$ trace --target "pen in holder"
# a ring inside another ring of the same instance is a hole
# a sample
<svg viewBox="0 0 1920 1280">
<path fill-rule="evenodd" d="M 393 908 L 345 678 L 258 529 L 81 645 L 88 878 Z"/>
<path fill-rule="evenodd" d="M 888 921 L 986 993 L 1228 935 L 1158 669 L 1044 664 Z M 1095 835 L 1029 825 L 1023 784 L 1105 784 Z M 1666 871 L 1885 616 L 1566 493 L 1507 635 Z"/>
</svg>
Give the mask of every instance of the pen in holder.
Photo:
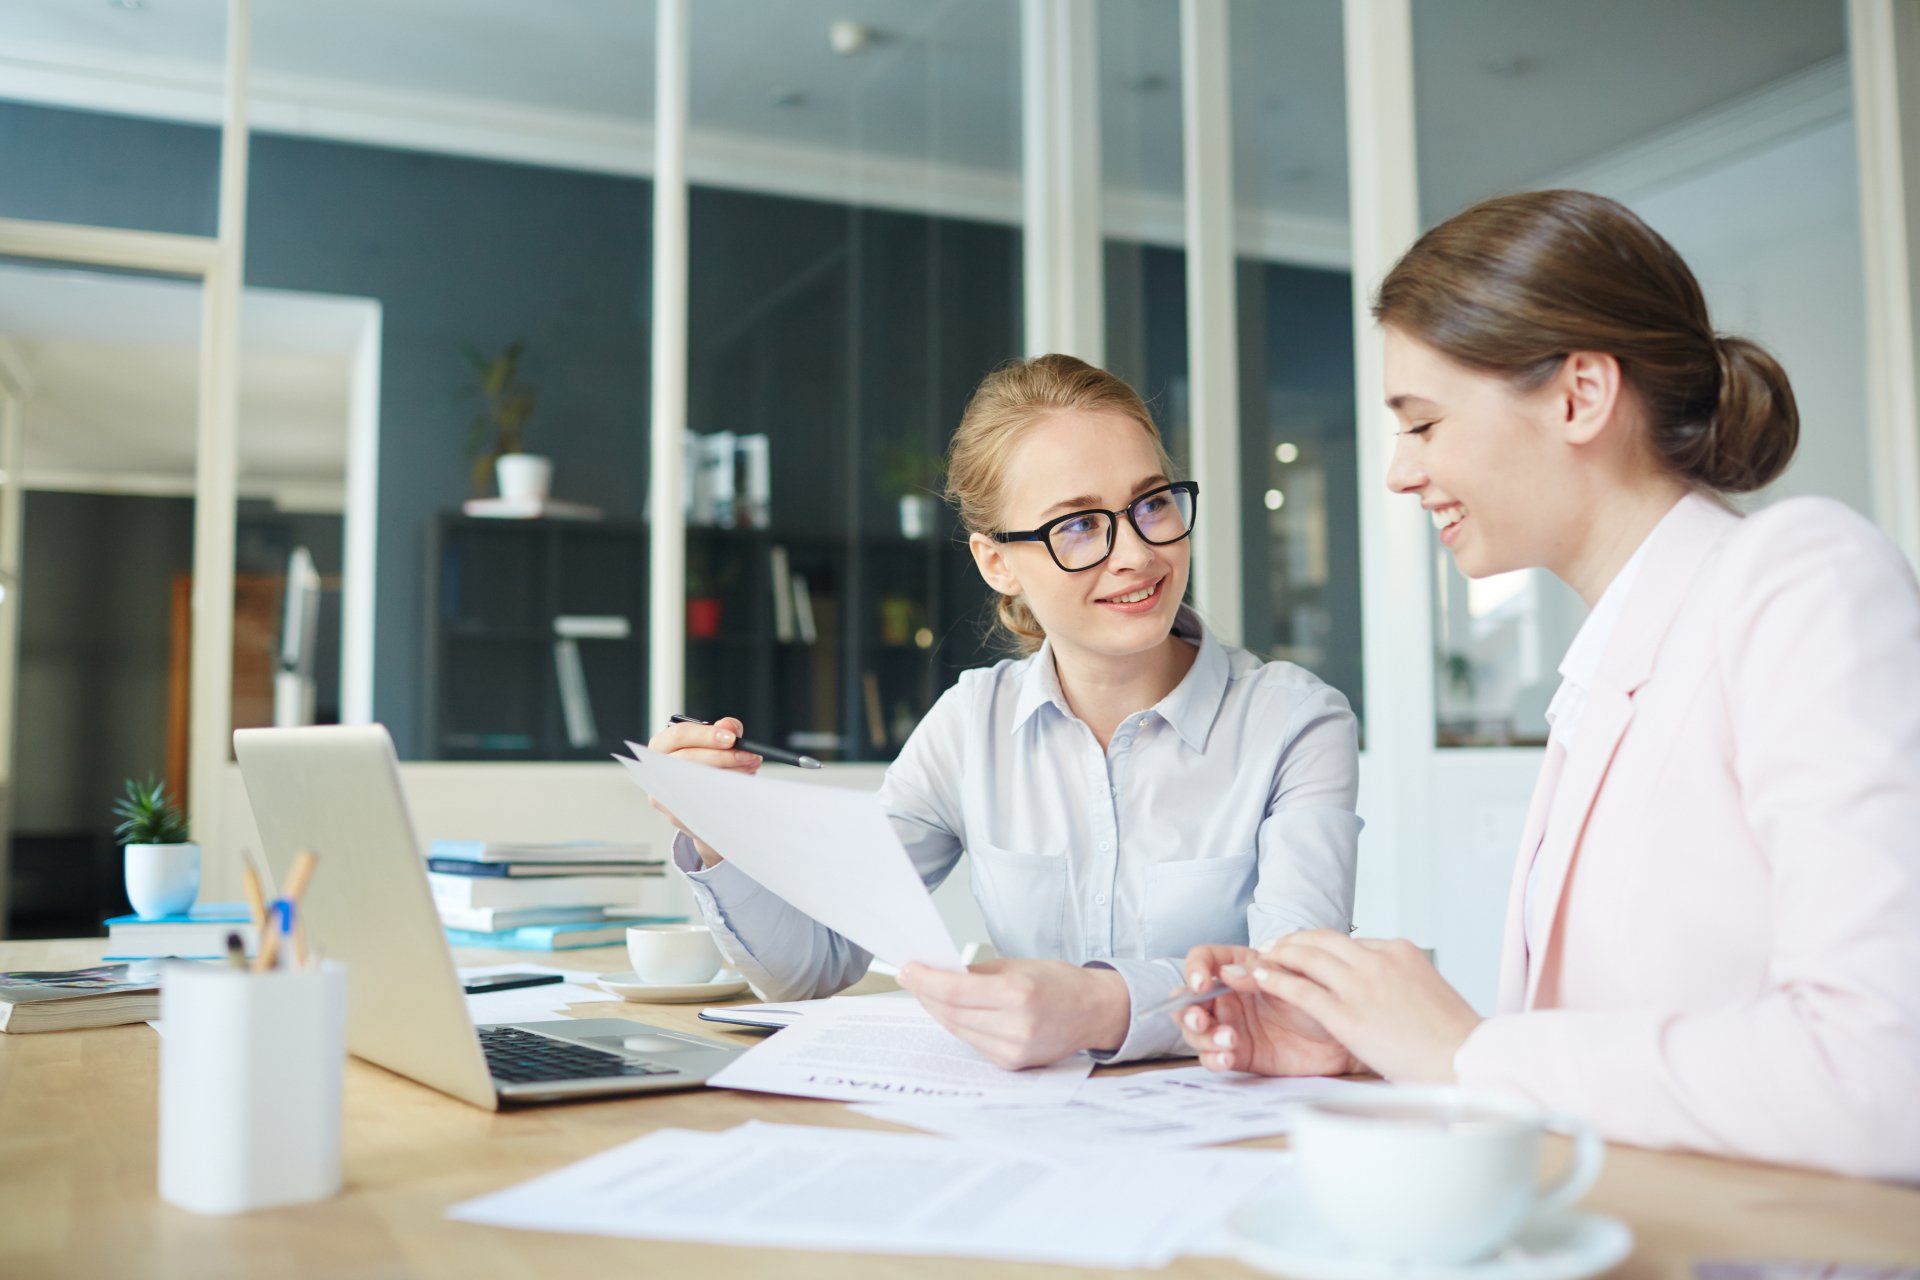
<svg viewBox="0 0 1920 1280">
<path fill-rule="evenodd" d="M 339 1190 L 346 1002 L 346 968 L 327 960 L 312 967 L 252 971 L 224 965 L 170 964 L 162 976 L 159 1191 L 165 1201 L 197 1213 L 220 1214 L 324 1199 Z"/>
</svg>

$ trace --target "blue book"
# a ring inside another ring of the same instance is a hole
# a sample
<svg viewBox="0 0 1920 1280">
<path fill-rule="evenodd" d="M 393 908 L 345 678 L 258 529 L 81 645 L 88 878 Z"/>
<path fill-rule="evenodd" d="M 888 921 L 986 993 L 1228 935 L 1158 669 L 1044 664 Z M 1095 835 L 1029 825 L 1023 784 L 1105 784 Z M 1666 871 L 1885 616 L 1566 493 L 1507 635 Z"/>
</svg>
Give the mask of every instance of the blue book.
<svg viewBox="0 0 1920 1280">
<path fill-rule="evenodd" d="M 521 926 L 513 929 L 485 932 L 447 928 L 446 934 L 450 944 L 455 947 L 546 951 L 583 948 L 623 943 L 626 928 L 637 923 L 684 923 L 685 917 L 647 916 L 614 918 L 592 921 Z"/>
<path fill-rule="evenodd" d="M 239 933 L 243 948 L 251 955 L 258 941 L 248 909 L 241 903 L 199 903 L 185 913 L 149 919 L 130 914 L 107 919 L 108 939 L 105 949 L 106 958 L 121 960 L 167 957 L 196 958 L 217 958 L 224 955 L 226 934 Z"/>
</svg>

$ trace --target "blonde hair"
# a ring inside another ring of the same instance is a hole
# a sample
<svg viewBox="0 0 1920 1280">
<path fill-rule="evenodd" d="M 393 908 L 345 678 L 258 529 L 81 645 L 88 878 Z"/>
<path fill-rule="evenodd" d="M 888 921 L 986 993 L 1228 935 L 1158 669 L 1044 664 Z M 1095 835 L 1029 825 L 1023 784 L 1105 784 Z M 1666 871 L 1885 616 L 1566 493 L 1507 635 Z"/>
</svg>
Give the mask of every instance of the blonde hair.
<svg viewBox="0 0 1920 1280">
<path fill-rule="evenodd" d="M 1003 488 L 1012 451 L 1028 428 L 1063 411 L 1113 413 L 1133 421 L 1147 434 L 1162 473 L 1171 477 L 1175 470 L 1154 420 L 1140 394 L 1116 375 L 1068 355 L 1051 354 L 1009 362 L 990 373 L 974 391 L 951 441 L 946 462 L 946 495 L 968 533 L 990 533 L 1003 528 Z M 1045 638 L 1044 630 L 1023 597 L 1000 594 L 996 603 L 996 623 L 1014 649 L 1022 653 L 1036 652 Z"/>
</svg>

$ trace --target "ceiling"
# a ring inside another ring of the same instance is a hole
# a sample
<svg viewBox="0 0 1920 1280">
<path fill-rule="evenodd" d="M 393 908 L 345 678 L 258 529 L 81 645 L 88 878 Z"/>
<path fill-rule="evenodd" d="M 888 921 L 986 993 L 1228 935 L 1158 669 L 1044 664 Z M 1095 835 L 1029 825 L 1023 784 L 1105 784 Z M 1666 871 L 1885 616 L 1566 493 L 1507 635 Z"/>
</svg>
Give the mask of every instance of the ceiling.
<svg viewBox="0 0 1920 1280">
<path fill-rule="evenodd" d="M 0 264 L 0 354 L 26 381 L 22 468 L 28 487 L 192 492 L 195 463 L 201 289 L 193 284 L 72 269 Z M 372 305 L 363 301 L 249 289 L 242 302 L 239 441 L 242 492 L 281 499 L 288 505 L 338 509 L 344 488 L 352 358 Z"/>
<path fill-rule="evenodd" d="M 1422 205 L 1444 213 L 1482 195 L 1535 181 L 1845 52 L 1845 0 L 1413 0 Z M 697 0 L 691 7 L 691 125 L 703 132 L 1005 173 L 1018 170 L 1019 0 Z M 421 113 L 480 105 L 544 120 L 646 124 L 652 109 L 652 5 L 631 0 L 330 0 L 324 4 L 255 0 L 254 77 L 262 93 L 316 87 Z M 1240 202 L 1275 214 L 1345 221 L 1346 203 L 1341 11 L 1338 0 L 1231 0 L 1235 183 Z M 89 67 L 162 85 L 185 75 L 218 78 L 224 4 L 219 0 L 9 0 L 0 7 L 0 95 L 29 80 L 10 68 Z M 1180 69 L 1177 0 L 1098 0 L 1102 165 L 1110 188 L 1174 196 L 1180 190 Z M 829 47 L 828 26 L 840 18 L 865 25 L 871 36 L 862 52 L 844 57 Z"/>
</svg>

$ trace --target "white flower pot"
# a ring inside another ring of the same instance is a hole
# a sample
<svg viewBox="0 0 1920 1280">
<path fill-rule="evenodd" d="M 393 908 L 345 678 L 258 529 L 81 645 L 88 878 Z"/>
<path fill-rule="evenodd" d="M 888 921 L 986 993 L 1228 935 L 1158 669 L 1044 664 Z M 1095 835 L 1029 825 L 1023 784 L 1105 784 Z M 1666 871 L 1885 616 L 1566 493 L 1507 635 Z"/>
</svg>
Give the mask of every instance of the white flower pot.
<svg viewBox="0 0 1920 1280">
<path fill-rule="evenodd" d="M 552 473 L 552 460 L 546 456 L 520 453 L 502 454 L 496 461 L 496 475 L 501 497 L 509 501 L 544 502 L 549 498 Z"/>
<path fill-rule="evenodd" d="M 125 846 L 125 886 L 134 912 L 143 920 L 185 913 L 196 900 L 200 883 L 200 847 L 193 843 L 172 844 L 132 844 Z"/>
<path fill-rule="evenodd" d="M 929 494 L 902 494 L 899 499 L 899 508 L 901 532 L 904 537 L 911 539 L 921 539 L 930 536 L 934 525 L 935 501 Z"/>
</svg>

